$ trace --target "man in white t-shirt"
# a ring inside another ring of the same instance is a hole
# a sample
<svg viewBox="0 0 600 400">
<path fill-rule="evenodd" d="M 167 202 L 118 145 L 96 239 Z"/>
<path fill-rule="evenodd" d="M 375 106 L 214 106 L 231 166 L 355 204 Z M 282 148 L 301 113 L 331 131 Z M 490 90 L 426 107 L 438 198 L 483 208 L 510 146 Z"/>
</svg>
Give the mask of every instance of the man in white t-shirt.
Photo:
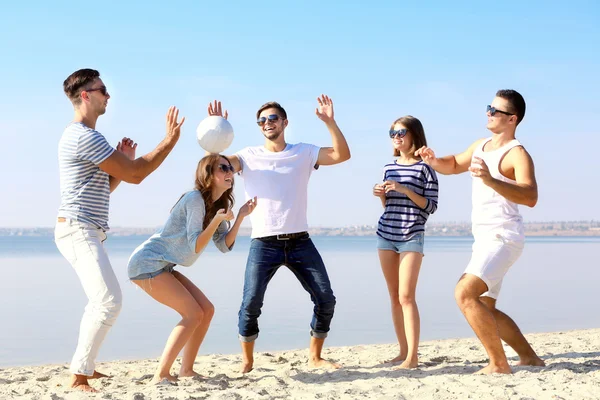
<svg viewBox="0 0 600 400">
<path fill-rule="evenodd" d="M 311 297 L 314 304 L 314 311 L 311 326 L 309 366 L 340 368 L 336 364 L 321 358 L 323 344 L 329 330 L 336 302 L 324 263 L 307 232 L 307 185 L 312 172 L 320 166 L 337 164 L 350 159 L 350 151 L 347 142 L 334 119 L 333 101 L 323 94 L 318 100 L 317 117 L 325 123 L 332 137 L 333 147 L 319 147 L 306 143 L 290 144 L 285 142 L 284 131 L 288 124 L 287 114 L 283 107 L 275 102 L 266 103 L 257 110 L 257 123 L 266 140 L 263 146 L 248 147 L 229 157 L 233 166 L 244 178 L 245 190 L 247 199 L 257 198 L 256 207 L 251 215 L 252 231 L 252 240 L 246 267 L 243 295 L 238 324 L 243 356 L 242 373 L 252 371 L 254 343 L 259 334 L 258 322 L 267 286 L 279 267 L 284 265 L 291 270 Z M 214 107 L 209 104 L 209 115 L 222 115 L 221 104 L 215 101 Z"/>
<path fill-rule="evenodd" d="M 423 147 L 416 152 L 440 174 L 457 174 L 469 171 L 473 177 L 472 204 L 472 226 L 474 241 L 472 257 L 455 290 L 455 298 L 461 310 L 483 345 L 489 357 L 489 365 L 478 372 L 483 374 L 502 373 L 512 373 L 503 349 L 501 339 L 514 349 L 520 358 L 519 365 L 543 366 L 544 362 L 538 357 L 513 320 L 507 315 L 496 308 L 496 303 L 505 274 L 520 256 L 524 245 L 524 229 L 518 205 L 535 206 L 538 196 L 533 160 L 529 154 L 515 138 L 516 128 L 525 115 L 526 104 L 522 96 L 514 90 L 499 90 L 491 104 L 487 106 L 487 128 L 492 134 L 491 138 L 477 140 L 463 153 L 437 158 L 431 148 Z"/>
</svg>

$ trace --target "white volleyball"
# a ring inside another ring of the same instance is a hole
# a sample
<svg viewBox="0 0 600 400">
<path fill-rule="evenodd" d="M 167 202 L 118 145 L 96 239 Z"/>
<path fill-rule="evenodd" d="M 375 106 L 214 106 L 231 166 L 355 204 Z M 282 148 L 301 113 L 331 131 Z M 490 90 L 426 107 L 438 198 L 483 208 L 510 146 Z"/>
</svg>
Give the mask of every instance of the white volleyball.
<svg viewBox="0 0 600 400">
<path fill-rule="evenodd" d="M 203 149 L 211 153 L 220 153 L 227 149 L 232 143 L 234 136 L 232 125 L 224 118 L 220 116 L 209 116 L 200 122 L 196 130 L 198 143 Z"/>
</svg>

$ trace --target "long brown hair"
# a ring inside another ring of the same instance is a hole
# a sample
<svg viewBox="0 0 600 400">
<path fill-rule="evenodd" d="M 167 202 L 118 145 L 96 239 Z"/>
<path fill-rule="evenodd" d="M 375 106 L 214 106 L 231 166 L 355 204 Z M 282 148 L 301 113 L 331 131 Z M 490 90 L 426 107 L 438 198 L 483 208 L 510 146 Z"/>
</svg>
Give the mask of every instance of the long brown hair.
<svg viewBox="0 0 600 400">
<path fill-rule="evenodd" d="M 414 151 L 415 151 L 424 146 L 427 146 L 427 143 L 423 126 L 420 120 L 410 115 L 406 115 L 395 120 L 391 125 L 390 130 L 392 130 L 396 124 L 402 124 L 411 134 L 413 145 Z M 394 149 L 393 156 L 400 156 L 400 152 L 396 149 Z"/>
<path fill-rule="evenodd" d="M 233 186 L 233 181 L 231 188 L 225 191 L 220 198 L 213 202 L 212 197 L 212 191 L 214 184 L 214 173 L 220 162 L 225 159 L 230 166 L 232 164 L 227 157 L 219 154 L 209 154 L 201 159 L 198 164 L 195 176 L 195 189 L 201 192 L 205 205 L 205 214 L 203 222 L 203 230 L 207 227 L 216 214 L 219 209 L 223 209 L 227 211 L 233 207 L 234 203 Z"/>
</svg>

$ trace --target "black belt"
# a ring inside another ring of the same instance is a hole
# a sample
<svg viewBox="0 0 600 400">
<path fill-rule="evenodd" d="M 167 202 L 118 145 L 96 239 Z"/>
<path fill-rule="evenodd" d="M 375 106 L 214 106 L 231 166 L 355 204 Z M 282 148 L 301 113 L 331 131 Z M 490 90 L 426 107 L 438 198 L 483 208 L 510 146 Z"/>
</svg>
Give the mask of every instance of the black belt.
<svg viewBox="0 0 600 400">
<path fill-rule="evenodd" d="M 302 232 L 286 234 L 273 235 L 273 236 L 260 237 L 259 239 L 264 240 L 290 240 L 297 239 L 309 236 L 308 232 L 304 231 L 305 232 Z"/>
</svg>

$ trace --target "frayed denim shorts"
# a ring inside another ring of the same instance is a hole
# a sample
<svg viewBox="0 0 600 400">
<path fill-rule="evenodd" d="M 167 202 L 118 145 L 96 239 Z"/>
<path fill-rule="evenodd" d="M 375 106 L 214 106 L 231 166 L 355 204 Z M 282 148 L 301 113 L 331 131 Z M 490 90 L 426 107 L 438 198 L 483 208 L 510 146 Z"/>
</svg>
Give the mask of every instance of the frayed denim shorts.
<svg viewBox="0 0 600 400">
<path fill-rule="evenodd" d="M 388 240 L 378 235 L 377 238 L 377 249 L 382 250 L 389 250 L 394 251 L 399 254 L 406 252 L 416 252 L 424 255 L 424 233 L 420 233 L 415 235 L 407 241 L 401 242 L 397 242 Z"/>
<path fill-rule="evenodd" d="M 159 270 L 154 272 L 144 273 L 132 278 L 129 279 L 132 280 L 144 280 L 153 278 L 159 275 L 164 272 L 173 272 L 174 270 L 174 265 L 171 264 Z"/>
</svg>

